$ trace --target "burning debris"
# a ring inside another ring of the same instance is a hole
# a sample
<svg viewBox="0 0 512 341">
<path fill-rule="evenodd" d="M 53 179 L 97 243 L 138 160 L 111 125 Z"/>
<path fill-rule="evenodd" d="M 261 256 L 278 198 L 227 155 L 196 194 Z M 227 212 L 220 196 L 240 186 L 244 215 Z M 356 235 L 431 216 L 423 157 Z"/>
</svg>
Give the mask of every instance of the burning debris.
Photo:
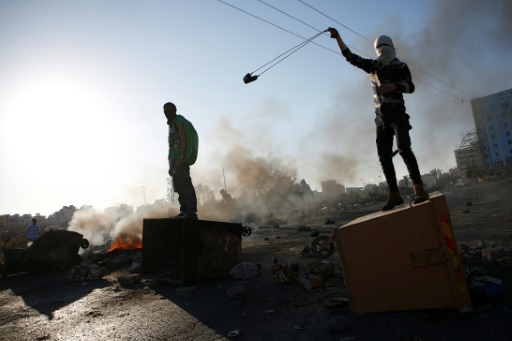
<svg viewBox="0 0 512 341">
<path fill-rule="evenodd" d="M 125 233 L 124 233 L 120 235 L 119 235 L 112 244 L 110 248 L 106 251 L 109 252 L 116 250 L 137 250 L 142 248 L 142 240 L 137 236 L 132 236 Z"/>
</svg>

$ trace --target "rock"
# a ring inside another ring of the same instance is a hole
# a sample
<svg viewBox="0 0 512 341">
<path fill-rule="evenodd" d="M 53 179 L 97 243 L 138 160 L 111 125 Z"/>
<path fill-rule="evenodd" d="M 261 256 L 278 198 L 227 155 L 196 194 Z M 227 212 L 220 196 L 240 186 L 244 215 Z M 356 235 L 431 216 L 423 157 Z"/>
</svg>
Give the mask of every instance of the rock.
<svg viewBox="0 0 512 341">
<path fill-rule="evenodd" d="M 134 285 L 140 282 L 141 275 L 140 277 L 140 275 L 132 274 L 134 275 L 120 276 L 118 279 L 118 283 L 119 283 L 121 287 L 129 287 Z"/>
<path fill-rule="evenodd" d="M 236 280 L 242 280 L 253 279 L 259 277 L 261 274 L 261 270 L 256 266 L 250 263 L 244 262 L 242 262 L 233 267 L 230 272 L 231 277 Z"/>
<path fill-rule="evenodd" d="M 110 273 L 110 272 L 107 268 L 98 266 L 99 265 L 90 265 L 89 268 L 89 280 L 94 280 L 103 278 L 103 276 L 104 276 Z"/>
<path fill-rule="evenodd" d="M 89 275 L 89 270 L 88 266 L 84 265 L 78 265 L 70 269 L 70 274 L 67 279 L 73 282 L 81 282 L 87 280 Z"/>
</svg>

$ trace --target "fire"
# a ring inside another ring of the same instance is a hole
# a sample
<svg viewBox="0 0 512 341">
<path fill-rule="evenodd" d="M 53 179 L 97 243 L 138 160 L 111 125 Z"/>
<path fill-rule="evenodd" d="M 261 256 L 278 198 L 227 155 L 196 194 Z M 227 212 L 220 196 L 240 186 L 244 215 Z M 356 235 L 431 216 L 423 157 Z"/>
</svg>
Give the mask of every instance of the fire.
<svg viewBox="0 0 512 341">
<path fill-rule="evenodd" d="M 116 239 L 112 244 L 108 251 L 106 252 L 110 252 L 116 249 L 123 250 L 130 250 L 141 249 L 142 247 L 142 243 L 140 239 L 136 237 L 126 238 L 128 237 L 123 238 L 120 236 L 116 238 Z"/>
</svg>

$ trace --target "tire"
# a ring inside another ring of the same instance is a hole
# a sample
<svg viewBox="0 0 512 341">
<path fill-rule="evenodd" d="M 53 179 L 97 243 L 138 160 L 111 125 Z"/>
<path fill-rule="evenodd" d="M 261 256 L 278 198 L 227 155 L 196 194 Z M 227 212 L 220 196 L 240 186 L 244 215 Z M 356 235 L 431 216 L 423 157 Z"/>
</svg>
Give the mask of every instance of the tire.
<svg viewBox="0 0 512 341">
<path fill-rule="evenodd" d="M 329 257 L 333 254 L 334 250 L 334 243 L 328 243 L 327 241 L 328 237 L 326 236 L 318 236 L 312 241 L 311 246 L 311 251 L 315 257 L 321 258 L 325 258 L 324 259 Z"/>
<path fill-rule="evenodd" d="M 89 242 L 88 240 L 84 238 L 84 240 L 83 238 L 80 245 L 83 249 L 87 249 L 89 246 Z"/>
</svg>

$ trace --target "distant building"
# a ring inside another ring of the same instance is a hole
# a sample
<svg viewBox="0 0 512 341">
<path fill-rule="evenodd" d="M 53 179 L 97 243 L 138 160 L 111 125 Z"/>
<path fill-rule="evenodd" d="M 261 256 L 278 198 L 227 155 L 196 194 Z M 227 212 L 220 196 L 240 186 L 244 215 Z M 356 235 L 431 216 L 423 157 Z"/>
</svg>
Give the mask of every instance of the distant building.
<svg viewBox="0 0 512 341">
<path fill-rule="evenodd" d="M 21 215 L 17 214 L 12 215 L 8 214 L 2 215 L 0 217 L 0 229 L 4 230 L 8 230 L 13 229 L 23 231 L 25 227 L 32 223 L 31 219 L 36 217 L 38 225 L 42 226 L 46 221 L 45 216 L 43 216 L 38 213 L 34 214 L 36 215 L 26 214 Z"/>
<path fill-rule="evenodd" d="M 59 223 L 60 227 L 67 227 L 77 209 L 75 206 L 71 205 L 67 206 L 63 206 L 57 213 L 56 211 L 57 217 L 57 219 Z"/>
<path fill-rule="evenodd" d="M 512 124 L 512 89 L 508 89 L 497 93 L 471 100 L 471 104 L 475 123 L 476 131 L 483 161 L 487 168 L 495 170 L 499 170 L 507 168 L 512 170 L 512 138 L 511 134 Z"/>
<path fill-rule="evenodd" d="M 342 194 L 345 193 L 345 188 L 342 184 L 338 184 L 336 180 L 327 180 L 321 182 L 322 193 L 323 195 L 323 199 L 327 201 L 332 201 L 336 200 L 341 197 Z"/>
</svg>

